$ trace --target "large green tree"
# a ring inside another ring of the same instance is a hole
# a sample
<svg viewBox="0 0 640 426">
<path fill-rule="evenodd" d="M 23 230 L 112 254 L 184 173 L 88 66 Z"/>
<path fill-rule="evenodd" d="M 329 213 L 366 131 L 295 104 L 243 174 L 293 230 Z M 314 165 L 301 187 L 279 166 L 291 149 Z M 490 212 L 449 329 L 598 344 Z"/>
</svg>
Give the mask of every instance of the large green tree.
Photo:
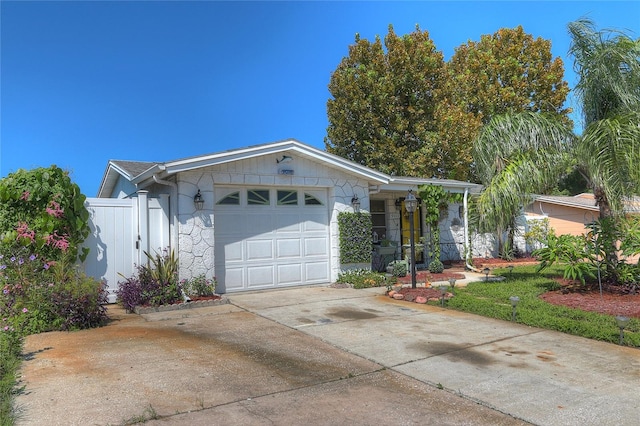
<svg viewBox="0 0 640 426">
<path fill-rule="evenodd" d="M 552 59 L 549 42 L 524 33 L 521 27 L 501 30 L 491 36 L 482 36 L 481 42 L 471 42 L 459 47 L 449 63 L 445 63 L 426 31 L 417 30 L 399 38 L 390 27 L 383 44 L 378 36 L 373 43 L 356 37 L 356 43 L 349 48 L 349 56 L 345 57 L 332 75 L 329 89 L 332 97 L 327 104 L 329 124 L 325 141 L 327 151 L 394 175 L 424 176 L 468 180 L 476 177 L 473 171 L 472 146 L 484 121 L 497 114 L 522 111 L 543 111 L 559 115 L 566 121 L 568 110 L 562 107 L 567 94 L 567 83 L 562 80 L 564 66 L 559 58 Z"/>
<path fill-rule="evenodd" d="M 540 38 L 534 39 L 532 35 L 525 33 L 522 25 L 512 29 L 504 28 L 491 35 L 482 35 L 479 42 L 470 41 L 458 47 L 448 64 L 448 70 L 452 88 L 450 94 L 454 102 L 480 118 L 485 125 L 496 115 L 526 111 L 556 114 L 566 120 L 570 110 L 563 107 L 570 88 L 564 79 L 564 65 L 559 57 L 553 58 L 551 51 L 551 41 Z"/>
<path fill-rule="evenodd" d="M 329 88 L 332 98 L 326 103 L 329 123 L 325 143 L 327 151 L 393 175 L 433 175 L 438 162 L 436 127 L 434 115 L 438 95 L 444 76 L 444 66 L 443 55 L 437 50 L 427 31 L 422 31 L 418 28 L 410 34 L 399 37 L 390 25 L 383 44 L 379 36 L 373 43 L 356 35 L 355 43 L 349 47 L 349 55 L 343 59 L 331 77 Z"/>
<path fill-rule="evenodd" d="M 584 130 L 581 136 L 572 135 L 557 115 L 526 113 L 496 116 L 483 129 L 474 147 L 474 155 L 479 175 L 486 186 L 477 203 L 481 231 L 499 231 L 512 227 L 514 219 L 531 194 L 544 193 L 549 187 L 566 169 L 568 162 L 583 172 L 594 193 L 601 217 L 614 219 L 622 214 L 625 197 L 640 193 L 640 91 L 640 42 L 623 33 L 611 31 L 597 31 L 591 20 L 579 20 L 568 25 L 572 41 L 570 52 L 575 58 L 574 67 L 579 78 L 575 91 L 580 101 L 584 120 Z M 615 258 L 615 246 L 610 246 L 606 257 Z"/>
</svg>

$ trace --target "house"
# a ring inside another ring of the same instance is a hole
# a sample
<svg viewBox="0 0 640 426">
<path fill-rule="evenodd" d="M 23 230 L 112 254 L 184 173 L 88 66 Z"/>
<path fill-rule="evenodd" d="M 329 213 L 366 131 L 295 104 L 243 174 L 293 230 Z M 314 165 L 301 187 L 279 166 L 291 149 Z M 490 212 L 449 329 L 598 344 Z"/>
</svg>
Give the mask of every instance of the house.
<svg viewBox="0 0 640 426">
<path fill-rule="evenodd" d="M 595 201 L 593 194 L 586 193 L 573 196 L 554 196 L 548 195 L 536 197 L 533 203 L 525 208 L 525 216 L 530 220 L 548 219 L 550 228 L 554 230 L 557 235 L 567 234 L 578 235 L 585 233 L 585 225 L 599 218 L 599 209 Z"/>
<path fill-rule="evenodd" d="M 388 239 L 398 242 L 397 258 L 403 256 L 401 246 L 409 242 L 409 220 L 402 203 L 408 191 L 425 184 L 440 185 L 449 192 L 468 194 L 480 191 L 479 185 L 453 180 L 422 179 L 390 176 L 292 139 L 166 162 L 109 161 L 97 197 L 89 200 L 89 204 L 107 200 L 135 200 L 139 212 L 154 206 L 154 213 L 134 217 L 133 242 L 121 246 L 128 251 L 131 244 L 135 259 L 141 260 L 140 252 L 171 247 L 178 256 L 180 280 L 204 274 L 217 279 L 219 293 L 334 282 L 343 267 L 340 262 L 337 214 L 343 211 L 352 211 L 358 200 L 360 209 L 371 213 L 374 229 L 373 239 Z M 462 257 L 468 230 L 462 208 L 452 204 L 441 223 L 442 244 L 449 245 L 442 255 L 458 259 Z M 414 216 L 416 240 L 425 235 L 426 229 L 421 211 Z M 155 216 L 164 221 L 163 231 L 148 231 Z M 94 226 L 93 241 L 100 241 L 99 226 Z M 108 244 L 102 242 L 102 251 L 109 251 Z M 108 282 L 111 292 L 117 284 Z M 106 273 L 103 266 L 96 275 Z"/>
</svg>

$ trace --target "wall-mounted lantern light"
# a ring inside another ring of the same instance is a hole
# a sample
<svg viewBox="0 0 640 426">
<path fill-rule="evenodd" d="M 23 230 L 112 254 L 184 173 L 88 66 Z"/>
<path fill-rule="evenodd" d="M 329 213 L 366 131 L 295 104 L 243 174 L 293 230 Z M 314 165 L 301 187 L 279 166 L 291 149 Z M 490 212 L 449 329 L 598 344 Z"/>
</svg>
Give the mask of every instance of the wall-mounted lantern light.
<svg viewBox="0 0 640 426">
<path fill-rule="evenodd" d="M 199 211 L 203 209 L 204 205 L 204 200 L 202 195 L 199 189 L 198 189 L 197 193 L 194 197 L 194 205 L 197 211 L 198 210 Z"/>
<path fill-rule="evenodd" d="M 351 204 L 355 213 L 359 213 L 360 211 L 360 205 L 361 205 L 360 201 L 357 196 L 355 194 L 351 200 Z"/>
</svg>

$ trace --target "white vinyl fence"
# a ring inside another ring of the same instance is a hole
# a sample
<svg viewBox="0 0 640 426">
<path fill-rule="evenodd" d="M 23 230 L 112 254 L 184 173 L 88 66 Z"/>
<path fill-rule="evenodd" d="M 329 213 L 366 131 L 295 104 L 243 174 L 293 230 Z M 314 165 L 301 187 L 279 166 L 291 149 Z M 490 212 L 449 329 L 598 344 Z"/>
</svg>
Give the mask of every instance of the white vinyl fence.
<svg viewBox="0 0 640 426">
<path fill-rule="evenodd" d="M 136 266 L 147 261 L 144 251 L 153 254 L 157 251 L 170 247 L 169 198 L 148 198 L 146 191 L 139 191 L 137 197 L 124 199 L 87 198 L 86 206 L 90 214 L 89 224 L 91 233 L 82 245 L 91 249 L 83 265 L 86 274 L 100 280 L 106 281 L 109 292 L 109 303 L 115 302 L 118 282 L 134 274 Z"/>
</svg>

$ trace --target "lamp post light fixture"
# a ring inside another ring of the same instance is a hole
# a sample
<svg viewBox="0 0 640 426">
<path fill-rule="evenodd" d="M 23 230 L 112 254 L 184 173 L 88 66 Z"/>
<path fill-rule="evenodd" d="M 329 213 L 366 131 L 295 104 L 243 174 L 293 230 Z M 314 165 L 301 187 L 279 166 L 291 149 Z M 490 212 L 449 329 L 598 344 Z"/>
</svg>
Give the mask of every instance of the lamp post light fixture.
<svg viewBox="0 0 640 426">
<path fill-rule="evenodd" d="M 515 322 L 516 316 L 516 308 L 520 300 L 518 296 L 512 296 L 509 298 L 512 308 L 512 317 L 511 321 L 514 322 Z"/>
<path fill-rule="evenodd" d="M 351 200 L 351 204 L 355 213 L 359 213 L 360 211 L 360 206 L 361 204 L 357 196 L 358 195 L 354 195 Z"/>
<path fill-rule="evenodd" d="M 455 278 L 449 278 L 448 282 L 449 282 L 451 288 L 452 294 L 455 288 L 456 280 Z"/>
<path fill-rule="evenodd" d="M 204 200 L 201 193 L 199 189 L 198 189 L 197 193 L 194 197 L 194 205 L 197 211 L 199 211 L 203 209 L 204 205 Z"/>
<path fill-rule="evenodd" d="M 483 272 L 485 275 L 485 281 L 488 281 L 488 276 L 490 272 L 490 269 L 487 267 L 486 266 L 483 270 Z"/>
<path fill-rule="evenodd" d="M 409 214 L 410 232 L 410 252 L 411 270 L 412 288 L 416 289 L 416 280 L 415 249 L 414 226 L 414 213 L 417 207 L 417 198 L 413 195 L 412 190 L 409 190 L 407 195 L 405 199 L 405 208 Z"/>
<path fill-rule="evenodd" d="M 624 330 L 628 324 L 630 320 L 630 318 L 625 316 L 616 316 L 615 318 L 617 325 L 618 326 L 620 330 L 619 343 L 621 346 L 624 342 Z"/>
</svg>

